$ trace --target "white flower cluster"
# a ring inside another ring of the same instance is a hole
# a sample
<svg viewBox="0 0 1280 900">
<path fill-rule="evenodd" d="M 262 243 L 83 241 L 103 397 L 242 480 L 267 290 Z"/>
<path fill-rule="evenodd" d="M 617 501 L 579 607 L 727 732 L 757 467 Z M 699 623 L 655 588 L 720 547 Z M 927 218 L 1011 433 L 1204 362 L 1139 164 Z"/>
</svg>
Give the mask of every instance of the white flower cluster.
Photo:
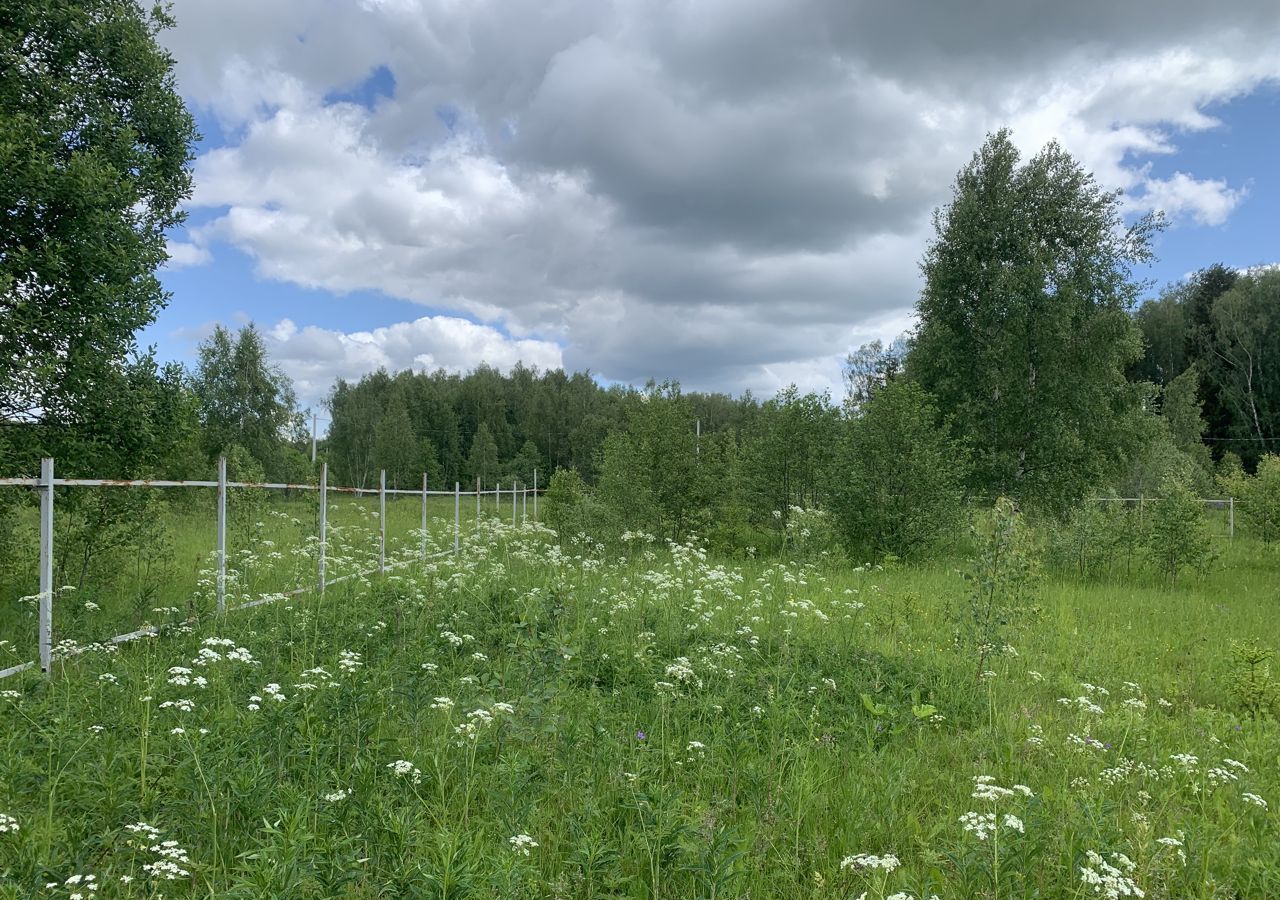
<svg viewBox="0 0 1280 900">
<path fill-rule="evenodd" d="M 363 665 L 361 654 L 348 650 L 340 650 L 338 666 L 343 672 L 349 674 L 355 671 Z"/>
<path fill-rule="evenodd" d="M 528 834 L 521 833 L 509 838 L 509 843 L 513 851 L 527 857 L 530 855 L 531 850 L 536 848 L 540 845 Z"/>
<path fill-rule="evenodd" d="M 447 696 L 439 696 L 434 698 L 430 708 L 440 710 L 449 711 L 453 709 L 455 705 L 455 701 Z"/>
<path fill-rule="evenodd" d="M 160 709 L 176 709 L 177 711 L 185 713 L 194 711 L 195 707 L 194 700 L 180 698 L 179 699 L 162 702 L 159 706 Z"/>
<path fill-rule="evenodd" d="M 1144 892 L 1131 877 L 1137 865 L 1122 853 L 1112 853 L 1112 863 L 1108 863 L 1099 853 L 1091 850 L 1086 853 L 1089 865 L 1080 867 L 1082 884 L 1092 889 L 1094 894 L 1112 900 L 1129 896 L 1141 898 L 1145 896 Z"/>
<path fill-rule="evenodd" d="M 900 866 L 899 858 L 891 854 L 877 855 L 861 853 L 845 857 L 839 865 L 842 870 L 852 869 L 859 870 L 883 870 L 886 874 L 891 873 Z"/>
<path fill-rule="evenodd" d="M 192 670 L 189 668 L 178 666 L 168 668 L 168 684 L 178 686 L 189 686 L 193 685 L 202 688 L 206 687 L 208 683 L 206 678 L 202 676 L 193 676 Z"/>
<path fill-rule="evenodd" d="M 1268 808 L 1267 802 L 1260 796 L 1255 793 L 1245 792 L 1241 795 L 1243 800 L 1264 810 Z"/>
<path fill-rule="evenodd" d="M 323 798 L 326 802 L 333 803 L 338 803 L 348 798 L 351 792 L 346 789 L 340 789 L 336 791 L 324 794 Z"/>
<path fill-rule="evenodd" d="M 86 895 L 91 896 L 95 894 L 98 888 L 96 876 L 92 874 L 75 874 L 70 876 L 60 885 L 56 882 L 49 882 L 45 884 L 46 889 L 52 890 L 62 887 L 69 890 L 69 900 L 85 900 Z"/>
<path fill-rule="evenodd" d="M 15 832 L 20 830 L 17 819 L 7 814 L 0 813 L 0 834 Z"/>
<path fill-rule="evenodd" d="M 412 763 L 405 760 L 398 760 L 391 763 L 387 764 L 387 768 L 391 769 L 396 777 L 407 778 L 417 785 L 421 783 L 421 771 Z"/>
<path fill-rule="evenodd" d="M 142 866 L 143 871 L 152 877 L 173 880 L 190 877 L 190 872 L 184 867 L 190 865 L 190 860 L 186 851 L 174 840 L 157 841 L 161 834 L 161 830 L 145 822 L 140 822 L 126 826 L 126 830 L 143 838 L 143 844 L 134 844 L 130 842 L 131 846 L 144 847 L 156 857 Z"/>
</svg>

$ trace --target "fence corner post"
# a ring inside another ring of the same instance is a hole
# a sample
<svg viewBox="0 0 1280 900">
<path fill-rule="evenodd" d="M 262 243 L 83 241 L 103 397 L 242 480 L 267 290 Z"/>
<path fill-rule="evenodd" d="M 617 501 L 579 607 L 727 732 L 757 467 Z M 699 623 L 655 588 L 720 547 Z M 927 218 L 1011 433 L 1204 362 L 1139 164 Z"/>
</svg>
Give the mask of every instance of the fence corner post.
<svg viewBox="0 0 1280 900">
<path fill-rule="evenodd" d="M 1229 539 L 1234 539 L 1234 497 L 1229 497 L 1229 516 L 1228 520 L 1229 530 Z"/>
<path fill-rule="evenodd" d="M 454 534 L 454 552 L 455 556 L 459 553 L 460 543 L 460 482 L 455 481 L 455 511 Z"/>
<path fill-rule="evenodd" d="M 217 572 L 215 585 L 216 601 L 216 612 L 220 615 L 226 612 L 226 527 L 227 505 L 227 481 L 226 456 L 220 456 L 218 460 L 217 477 L 218 481 L 217 498 L 216 551 Z"/>
<path fill-rule="evenodd" d="M 512 516 L 511 523 L 514 528 L 516 524 L 517 504 L 517 497 L 516 493 L 517 487 L 517 482 L 513 479 L 512 488 Z"/>
<path fill-rule="evenodd" d="M 54 459 L 44 457 L 41 461 L 40 492 L 40 552 L 39 641 L 40 664 L 46 678 L 51 677 L 52 671 L 53 538 L 54 489 Z"/>
<path fill-rule="evenodd" d="M 535 523 L 538 519 L 538 471 L 535 467 L 533 471 L 533 516 Z"/>
<path fill-rule="evenodd" d="M 326 586 L 327 523 L 327 461 L 321 464 L 319 495 L 320 506 L 319 513 L 318 579 L 318 593 L 323 596 Z"/>
</svg>

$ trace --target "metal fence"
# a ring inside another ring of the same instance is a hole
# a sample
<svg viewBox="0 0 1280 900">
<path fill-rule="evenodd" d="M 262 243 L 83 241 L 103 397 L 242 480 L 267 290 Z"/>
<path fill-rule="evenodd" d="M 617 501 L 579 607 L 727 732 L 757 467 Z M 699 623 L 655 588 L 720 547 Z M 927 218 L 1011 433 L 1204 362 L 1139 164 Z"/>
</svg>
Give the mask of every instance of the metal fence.
<svg viewBox="0 0 1280 900">
<path fill-rule="evenodd" d="M 1219 499 L 1206 499 L 1202 498 L 1197 500 L 1209 509 L 1225 510 L 1226 514 L 1228 539 L 1233 539 L 1235 530 L 1235 513 L 1236 501 L 1234 497 Z M 1145 497 L 1141 496 L 1136 498 L 1118 497 L 1096 497 L 1094 501 L 1105 502 L 1121 502 L 1137 509 L 1140 517 L 1146 503 L 1159 502 L 1164 498 L 1156 497 Z"/>
<path fill-rule="evenodd" d="M 500 483 L 492 490 L 483 490 L 479 478 L 473 491 L 463 492 L 458 481 L 452 491 L 429 490 L 427 474 L 423 475 L 421 490 L 386 488 L 386 470 L 380 471 L 377 489 L 328 485 L 328 464 L 321 464 L 318 484 L 265 483 L 228 481 L 225 457 L 218 460 L 216 481 L 170 480 L 67 479 L 54 477 L 54 459 L 44 458 L 39 478 L 0 478 L 0 487 L 28 487 L 39 491 L 39 594 L 38 629 L 39 659 L 0 669 L 0 679 L 29 670 L 38 665 L 47 677 L 52 673 L 54 644 L 53 597 L 55 488 L 216 488 L 215 603 L 218 616 L 227 613 L 227 490 L 243 488 L 282 491 L 319 492 L 319 506 L 316 583 L 232 606 L 231 610 L 246 609 L 312 591 L 322 595 L 328 587 L 348 580 L 386 572 L 397 567 L 459 552 L 461 537 L 461 497 L 475 495 L 477 520 L 481 513 L 482 497 L 493 496 L 496 510 L 500 516 L 505 505 L 504 490 Z M 328 540 L 328 497 L 330 492 L 363 496 L 377 495 L 379 508 L 378 566 L 330 578 L 326 572 Z M 418 558 L 389 563 L 386 556 L 387 540 L 386 497 L 398 495 L 422 497 L 421 542 Z M 428 497 L 453 497 L 453 548 L 428 555 Z M 511 524 L 517 525 L 518 512 L 527 519 L 530 494 L 533 499 L 533 518 L 537 519 L 538 491 L 536 469 L 532 488 L 513 481 L 510 488 Z M 110 637 L 102 643 L 119 644 L 158 633 L 156 627 L 148 626 Z"/>
</svg>

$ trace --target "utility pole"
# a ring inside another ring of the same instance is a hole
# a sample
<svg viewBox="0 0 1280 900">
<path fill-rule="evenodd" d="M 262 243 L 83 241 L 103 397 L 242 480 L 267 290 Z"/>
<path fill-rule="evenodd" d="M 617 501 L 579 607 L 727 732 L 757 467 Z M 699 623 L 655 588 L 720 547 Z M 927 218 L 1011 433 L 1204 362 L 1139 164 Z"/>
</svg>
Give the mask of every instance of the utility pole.
<svg viewBox="0 0 1280 900">
<path fill-rule="evenodd" d="M 313 411 L 312 420 L 311 449 L 311 461 L 314 465 L 316 461 L 317 451 L 317 416 Z"/>
</svg>

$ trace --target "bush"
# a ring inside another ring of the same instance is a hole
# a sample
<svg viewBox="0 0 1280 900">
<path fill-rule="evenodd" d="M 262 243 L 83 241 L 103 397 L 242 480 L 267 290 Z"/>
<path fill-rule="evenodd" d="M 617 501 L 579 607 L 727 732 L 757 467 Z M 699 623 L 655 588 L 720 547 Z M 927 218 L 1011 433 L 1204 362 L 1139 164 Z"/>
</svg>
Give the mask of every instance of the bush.
<svg viewBox="0 0 1280 900">
<path fill-rule="evenodd" d="M 1208 570 L 1217 557 L 1202 504 L 1183 481 L 1168 478 L 1162 485 L 1162 497 L 1148 506 L 1143 534 L 1143 548 L 1148 558 L 1160 573 L 1174 585 L 1179 575 L 1189 568 L 1202 573 Z"/>
<path fill-rule="evenodd" d="M 1087 500 L 1072 510 L 1064 521 L 1050 527 L 1047 553 L 1050 564 L 1058 570 L 1072 573 L 1080 578 L 1097 578 L 1111 570 L 1126 552 L 1135 526 L 1132 515 L 1120 502 Z"/>
<path fill-rule="evenodd" d="M 966 467 L 964 451 L 944 434 L 939 413 L 929 394 L 913 382 L 894 381 L 879 389 L 866 405 L 861 417 L 851 420 L 835 468 L 832 490 L 834 516 L 847 545 L 854 551 L 868 551 L 877 558 L 890 554 L 904 558 L 932 547 L 955 527 L 959 520 Z"/>
</svg>

